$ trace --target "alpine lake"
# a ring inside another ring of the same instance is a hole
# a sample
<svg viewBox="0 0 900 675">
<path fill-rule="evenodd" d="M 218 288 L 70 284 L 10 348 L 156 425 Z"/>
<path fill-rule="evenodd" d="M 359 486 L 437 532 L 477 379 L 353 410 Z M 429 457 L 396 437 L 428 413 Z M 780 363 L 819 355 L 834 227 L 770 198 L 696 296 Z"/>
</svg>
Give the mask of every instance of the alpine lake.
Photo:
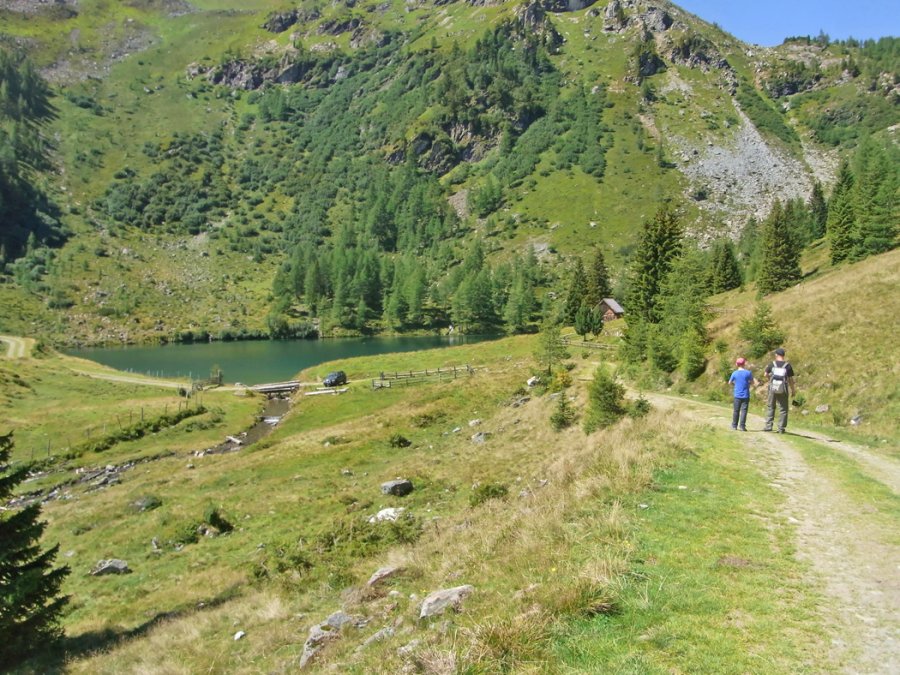
<svg viewBox="0 0 900 675">
<path fill-rule="evenodd" d="M 452 335 L 452 336 L 341 338 L 298 340 L 219 341 L 204 343 L 103 347 L 96 347 L 66 350 L 66 354 L 90 360 L 124 371 L 166 378 L 205 379 L 216 369 L 222 370 L 224 382 L 252 385 L 289 380 L 302 370 L 321 363 L 364 356 L 431 349 L 480 342 L 491 338 L 486 336 Z"/>
</svg>

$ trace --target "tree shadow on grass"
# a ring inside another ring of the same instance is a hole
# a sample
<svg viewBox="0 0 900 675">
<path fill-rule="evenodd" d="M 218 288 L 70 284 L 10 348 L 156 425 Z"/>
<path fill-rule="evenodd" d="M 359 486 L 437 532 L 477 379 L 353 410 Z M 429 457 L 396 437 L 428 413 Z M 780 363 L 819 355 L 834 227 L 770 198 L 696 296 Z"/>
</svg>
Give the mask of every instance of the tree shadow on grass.
<svg viewBox="0 0 900 675">
<path fill-rule="evenodd" d="M 94 653 L 104 651 L 126 642 L 144 637 L 155 627 L 166 621 L 181 618 L 220 606 L 240 595 L 240 586 L 233 585 L 211 599 L 184 603 L 168 611 L 159 613 L 143 623 L 132 628 L 107 628 L 95 631 L 89 631 L 73 636 L 65 635 L 59 642 L 23 664 L 16 670 L 11 671 L 17 673 L 60 673 L 65 671 L 67 663 Z"/>
</svg>

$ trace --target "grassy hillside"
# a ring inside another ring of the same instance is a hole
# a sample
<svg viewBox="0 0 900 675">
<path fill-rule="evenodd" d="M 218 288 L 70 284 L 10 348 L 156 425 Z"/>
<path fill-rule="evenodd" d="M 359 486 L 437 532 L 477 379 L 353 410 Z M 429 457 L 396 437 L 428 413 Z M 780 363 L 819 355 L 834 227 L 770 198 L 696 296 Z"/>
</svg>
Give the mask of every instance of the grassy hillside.
<svg viewBox="0 0 900 675">
<path fill-rule="evenodd" d="M 297 667 L 309 628 L 340 608 L 368 623 L 345 630 L 314 659 L 315 666 L 353 672 L 394 672 L 407 666 L 427 672 L 569 669 L 589 673 L 600 663 L 652 672 L 670 670 L 820 670 L 823 664 L 817 593 L 793 557 L 786 531 L 776 535 L 750 515 L 776 508 L 783 497 L 751 469 L 733 435 L 702 429 L 676 413 L 657 413 L 587 437 L 578 427 L 554 433 L 547 420 L 556 403 L 548 393 L 523 387 L 536 368 L 531 357 L 534 339 L 525 337 L 420 353 L 357 359 L 339 364 L 354 378 L 389 369 L 470 363 L 478 369 L 471 379 L 371 392 L 365 380 L 338 397 L 299 397 L 283 423 L 263 442 L 227 455 L 192 456 L 187 450 L 203 446 L 197 432 L 174 428 L 166 443 L 173 452 L 119 474 L 120 482 L 90 491 L 78 484 L 67 488 L 69 498 L 44 504 L 48 541 L 60 541 L 61 560 L 73 568 L 63 591 L 73 595 L 62 653 L 46 653 L 27 667 L 75 672 L 135 672 L 149 669 L 254 671 Z M 424 622 L 417 619 L 422 597 L 433 589 L 470 583 L 476 588 L 459 612 Z M 581 411 L 593 360 L 574 355 L 571 373 L 575 384 L 563 392 Z M 47 374 L 81 365 L 70 359 L 28 362 L 29 381 L 39 390 Z M 91 577 L 86 572 L 100 558 L 125 558 L 134 572 L 124 576 Z M 412 479 L 416 489 L 404 499 L 382 495 L 378 485 L 398 476 Z M 197 536 L 213 508 L 235 529 L 217 536 Z M 365 580 L 384 563 L 401 569 L 382 586 L 366 587 Z M 407 509 L 398 522 L 372 525 L 366 520 L 384 507 Z M 137 455 L 127 443 L 105 452 L 100 462 L 114 464 Z M 41 390 L 41 398 L 63 402 L 71 387 Z M 158 405 L 150 389 L 133 390 L 133 401 Z M 241 421 L 237 408 L 220 421 L 231 429 Z M 392 447 L 390 439 L 398 433 L 412 441 L 408 447 Z M 97 410 L 112 404 L 99 389 Z M 235 398 L 225 391 L 203 403 Z M 483 444 L 470 440 L 475 432 L 488 433 Z M 383 627 L 382 639 L 359 646 Z M 325 363 L 305 378 L 337 366 Z M 782 593 L 759 593 L 777 584 Z"/>
<path fill-rule="evenodd" d="M 775 322 L 788 334 L 784 345 L 797 374 L 797 385 L 805 405 L 793 413 L 796 419 L 808 423 L 842 427 L 856 435 L 880 438 L 879 444 L 888 443 L 891 452 L 896 452 L 896 421 L 900 415 L 897 383 L 898 367 L 893 339 L 895 318 L 900 308 L 895 290 L 900 279 L 900 253 L 894 251 L 843 267 L 831 268 L 821 261 L 821 257 L 814 249 L 805 266 L 815 271 L 809 278 L 792 288 L 765 299 L 772 307 Z M 716 296 L 712 304 L 721 311 L 710 325 L 712 338 L 725 340 L 728 346 L 725 354 L 729 365 L 746 347 L 737 336 L 739 322 L 753 314 L 755 295 L 749 290 Z M 725 387 L 718 386 L 719 376 L 711 366 L 704 386 L 725 393 Z M 767 360 L 763 358 L 752 363 L 757 374 L 765 367 Z M 861 420 L 858 426 L 850 425 L 850 419 L 858 415 Z M 828 412 L 815 413 L 817 406 L 828 406 Z M 715 366 L 718 357 L 711 357 L 711 365 Z"/>
<path fill-rule="evenodd" d="M 383 267 L 428 250 L 426 305 L 448 314 L 448 269 L 464 259 L 472 239 L 484 239 L 491 264 L 534 247 L 546 253 L 550 280 L 559 261 L 594 244 L 602 246 L 614 271 L 622 268 L 640 224 L 661 202 L 674 200 L 694 233 L 735 232 L 749 214 L 762 214 L 775 197 L 807 196 L 813 175 L 828 181 L 838 152 L 857 143 L 856 120 L 878 137 L 898 119 L 889 83 L 896 66 L 888 46 L 793 41 L 776 50 L 752 51 L 727 34 L 666 2 L 638 2 L 611 19 L 603 2 L 575 12 L 547 12 L 536 4 L 509 2 L 494 4 L 302 3 L 285 31 L 264 28 L 286 6 L 277 2 L 85 1 L 53 8 L 26 1 L 2 12 L 2 39 L 25 49 L 55 87 L 57 116 L 44 132 L 55 139 L 57 171 L 36 180 L 61 210 L 58 219 L 71 238 L 62 250 L 33 252 L 5 278 L 2 327 L 10 332 L 39 333 L 58 341 L 106 342 L 170 339 L 187 330 L 218 335 L 267 332 L 270 312 L 293 321 L 312 313 L 344 330 L 356 330 L 356 280 L 329 279 L 318 304 L 301 289 L 285 289 L 299 261 L 349 244 L 377 254 Z M 388 223 L 416 219 L 416 243 L 371 242 L 367 228 L 384 215 L 366 193 L 382 175 L 396 176 L 404 155 L 418 165 L 417 188 L 436 198 L 411 215 L 390 203 Z M 506 70 L 490 71 L 484 45 L 501 24 L 518 48 L 502 52 Z M 500 197 L 481 219 L 465 207 L 465 194 L 475 194 L 495 179 Z M 515 68 L 537 68 L 535 78 L 512 74 L 514 57 L 533 48 L 547 58 Z M 362 319 L 369 331 L 381 329 L 382 300 L 372 297 Z M 652 68 L 639 72 L 639 51 L 658 55 Z M 445 219 L 437 245 L 421 234 Z M 453 194 L 460 223 L 441 211 Z M 600 110 L 578 103 L 582 91 Z M 513 102 L 494 94 L 512 91 Z"/>
</svg>

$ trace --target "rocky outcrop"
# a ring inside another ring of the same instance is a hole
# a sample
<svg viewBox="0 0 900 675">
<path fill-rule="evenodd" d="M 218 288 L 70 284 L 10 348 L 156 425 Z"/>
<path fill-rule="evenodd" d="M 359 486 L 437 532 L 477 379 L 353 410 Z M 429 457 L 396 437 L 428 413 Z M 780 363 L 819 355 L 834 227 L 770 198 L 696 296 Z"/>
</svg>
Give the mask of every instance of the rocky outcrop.
<svg viewBox="0 0 900 675">
<path fill-rule="evenodd" d="M 476 589 L 471 585 L 464 585 L 462 586 L 435 591 L 429 594 L 424 600 L 421 606 L 419 618 L 421 619 L 428 618 L 442 614 L 448 609 L 459 610 L 464 599 L 470 595 Z"/>
<path fill-rule="evenodd" d="M 547 11 L 557 13 L 579 11 L 594 4 L 597 0 L 542 0 L 542 5 Z"/>
<path fill-rule="evenodd" d="M 328 617 L 324 622 L 317 624 L 310 628 L 308 637 L 304 645 L 304 650 L 298 665 L 300 669 L 305 668 L 325 646 L 329 642 L 339 638 L 342 631 L 351 626 L 358 628 L 363 626 L 368 622 L 364 619 L 351 616 L 342 611 L 338 611 Z"/>
<path fill-rule="evenodd" d="M 372 575 L 367 582 L 366 586 L 373 587 L 403 571 L 403 568 L 398 566 L 386 566 L 380 568 L 375 572 Z"/>
<path fill-rule="evenodd" d="M 320 13 L 318 9 L 314 8 L 297 8 L 291 11 L 279 12 L 271 13 L 261 27 L 266 30 L 273 33 L 281 33 L 298 23 L 304 23 L 316 20 L 320 17 Z"/>
<path fill-rule="evenodd" d="M 362 21 L 359 18 L 354 17 L 350 18 L 343 18 L 329 19 L 322 22 L 315 31 L 320 34 L 324 34 L 336 36 L 347 32 L 354 31 L 362 25 Z"/>
<path fill-rule="evenodd" d="M 257 62 L 237 60 L 226 63 L 208 73 L 208 78 L 214 84 L 230 87 L 231 89 L 254 90 L 260 88 L 265 82 L 272 82 L 282 84 L 294 84 L 302 81 L 310 69 L 310 63 L 306 61 L 294 61 L 289 55 L 285 55 L 276 65 L 264 65 Z M 189 67 L 188 76 L 197 72 L 195 68 Z"/>
<path fill-rule="evenodd" d="M 90 571 L 90 575 L 95 576 L 129 574 L 131 571 L 126 561 L 118 559 L 109 559 L 105 560 L 99 560 L 92 570 Z"/>
<path fill-rule="evenodd" d="M 532 2 L 516 7 L 514 13 L 518 37 L 522 38 L 534 35 L 538 36 L 546 47 L 552 52 L 556 51 L 565 41 L 556 29 L 546 15 L 546 10 L 539 0 L 532 0 Z"/>
</svg>

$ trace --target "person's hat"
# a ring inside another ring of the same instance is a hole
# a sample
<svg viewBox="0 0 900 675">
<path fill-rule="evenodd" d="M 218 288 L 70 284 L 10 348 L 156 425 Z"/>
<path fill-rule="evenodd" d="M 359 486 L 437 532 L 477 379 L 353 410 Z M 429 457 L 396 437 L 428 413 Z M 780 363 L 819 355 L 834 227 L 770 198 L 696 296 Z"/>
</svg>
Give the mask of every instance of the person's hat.
<svg viewBox="0 0 900 675">
<path fill-rule="evenodd" d="M 746 360 L 742 357 L 736 360 L 736 365 L 738 366 L 742 366 L 746 364 Z"/>
<path fill-rule="evenodd" d="M 774 349 L 774 354 L 778 356 L 785 356 L 785 351 L 783 348 L 779 348 L 775 350 Z"/>
</svg>

